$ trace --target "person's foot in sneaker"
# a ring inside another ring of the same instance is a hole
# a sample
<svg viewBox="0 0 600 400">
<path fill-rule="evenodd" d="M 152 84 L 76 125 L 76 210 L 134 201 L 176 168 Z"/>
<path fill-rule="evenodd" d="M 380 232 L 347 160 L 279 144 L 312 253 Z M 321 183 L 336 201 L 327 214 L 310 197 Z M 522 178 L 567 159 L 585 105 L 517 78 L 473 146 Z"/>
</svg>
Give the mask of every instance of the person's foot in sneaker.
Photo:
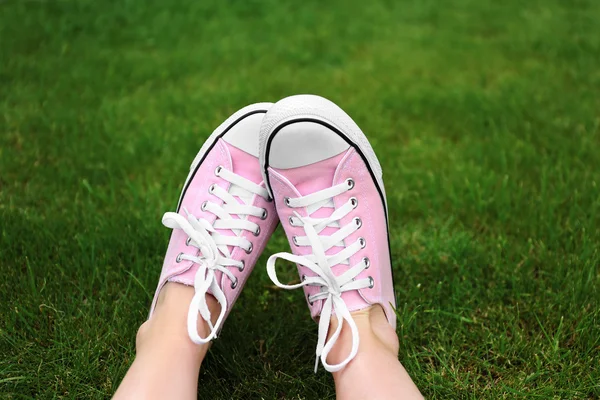
<svg viewBox="0 0 600 400">
<path fill-rule="evenodd" d="M 173 229 L 148 321 L 142 325 L 138 333 L 136 358 L 114 398 L 196 398 L 198 371 L 211 339 L 215 338 L 232 308 L 256 262 L 278 222 L 277 215 L 262 178 L 258 158 L 258 137 L 261 121 L 271 103 L 260 103 L 243 108 L 234 114 L 216 129 L 202 147 L 192 164 L 177 206 L 177 212 L 167 212 L 163 217 L 163 225 Z"/>
<path fill-rule="evenodd" d="M 365 135 L 346 113 L 330 101 L 318 96 L 300 95 L 283 99 L 270 108 L 262 123 L 260 138 L 260 157 L 261 169 L 293 252 L 271 255 L 267 265 L 268 274 L 276 285 L 286 289 L 303 288 L 312 317 L 318 321 L 317 364 L 320 359 L 326 370 L 334 373 L 339 396 L 345 390 L 357 395 L 363 392 L 369 398 L 384 398 L 391 393 L 395 399 L 400 394 L 421 396 L 397 359 L 398 341 L 395 331 L 396 322 L 394 290 L 389 246 L 387 204 L 380 165 Z M 277 278 L 276 261 L 279 257 L 298 264 L 300 284 L 284 284 Z"/>
<path fill-rule="evenodd" d="M 195 343 L 205 343 L 215 338 L 243 287 L 266 243 L 278 222 L 273 205 L 262 178 L 258 161 L 258 131 L 262 119 L 269 104 L 262 103 L 245 107 L 233 115 L 217 128 L 205 143 L 191 165 L 190 172 L 182 191 L 176 212 L 167 212 L 163 218 L 163 224 L 173 230 L 151 312 L 154 308 L 162 287 L 167 282 L 176 282 L 195 287 L 195 294 L 189 308 L 188 319 L 188 334 Z M 211 314 L 207 308 L 206 299 L 208 295 L 214 296 L 221 308 L 215 324 L 211 323 Z M 210 326 L 210 334 L 204 338 L 196 333 L 196 322 L 199 316 Z"/>
</svg>

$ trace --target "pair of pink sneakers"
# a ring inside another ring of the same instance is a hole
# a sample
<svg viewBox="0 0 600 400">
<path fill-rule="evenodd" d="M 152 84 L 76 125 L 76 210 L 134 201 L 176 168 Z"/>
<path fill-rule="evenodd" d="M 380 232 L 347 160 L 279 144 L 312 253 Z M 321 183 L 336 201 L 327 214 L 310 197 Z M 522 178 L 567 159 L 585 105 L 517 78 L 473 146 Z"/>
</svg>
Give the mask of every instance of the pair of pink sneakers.
<svg viewBox="0 0 600 400">
<path fill-rule="evenodd" d="M 267 262 L 267 273 L 277 286 L 286 289 L 303 288 L 312 317 L 319 322 L 316 367 L 320 358 L 326 370 L 333 372 L 341 369 L 353 359 L 358 350 L 359 334 L 351 313 L 377 304 L 383 308 L 390 324 L 395 327 L 395 303 L 389 245 L 387 207 L 381 167 L 365 135 L 345 112 L 329 100 L 313 95 L 296 95 L 274 103 L 259 103 L 245 107 L 231 116 L 212 133 L 192 163 L 175 212 L 166 212 L 162 223 L 173 230 L 151 310 L 151 315 L 162 287 L 169 281 L 194 286 L 195 294 L 188 311 L 188 330 L 191 340 L 198 344 L 205 343 L 216 337 L 278 222 L 282 223 L 293 253 L 276 253 Z M 327 364 L 327 356 L 340 334 L 342 322 L 327 340 L 330 321 L 334 314 L 352 330 L 352 349 L 344 361 L 334 365 Z M 279 257 L 297 264 L 301 283 L 291 285 L 280 282 L 276 273 L 276 261 Z M 206 301 L 207 294 L 213 295 L 221 306 L 220 315 L 213 326 Z M 211 333 L 206 337 L 200 337 L 197 331 L 198 317 L 207 322 Z"/>
</svg>

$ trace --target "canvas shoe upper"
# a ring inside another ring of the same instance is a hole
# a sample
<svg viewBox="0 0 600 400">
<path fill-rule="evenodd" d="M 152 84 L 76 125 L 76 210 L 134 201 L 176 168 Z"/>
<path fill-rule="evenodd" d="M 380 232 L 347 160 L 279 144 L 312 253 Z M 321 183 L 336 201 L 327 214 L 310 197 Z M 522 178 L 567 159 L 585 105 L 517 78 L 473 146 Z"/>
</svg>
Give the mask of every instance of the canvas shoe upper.
<svg viewBox="0 0 600 400">
<path fill-rule="evenodd" d="M 326 370 L 333 372 L 342 369 L 357 353 L 359 341 L 358 330 L 350 313 L 377 304 L 383 308 L 390 324 L 396 327 L 395 304 L 388 233 L 387 207 L 380 165 L 366 137 L 350 117 L 336 105 L 320 96 L 300 95 L 286 98 L 273 105 L 263 120 L 260 137 L 260 157 L 261 169 L 293 252 L 271 255 L 267 264 L 268 274 L 277 286 L 288 289 L 303 287 L 312 317 L 319 320 L 316 368 L 320 359 Z M 332 365 L 327 362 L 327 356 L 338 338 L 342 327 L 341 322 L 327 341 L 330 320 L 333 314 L 348 325 L 352 332 L 353 341 L 351 351 L 341 363 Z M 279 257 L 297 264 L 301 281 L 297 284 L 282 284 L 276 274 L 276 261 Z"/>
<path fill-rule="evenodd" d="M 180 197 L 177 212 L 167 212 L 163 217 L 163 224 L 173 230 L 166 254 L 161 274 L 150 312 L 152 314 L 161 290 L 167 282 L 177 282 L 195 287 L 195 294 L 188 311 L 188 333 L 195 343 L 205 343 L 215 338 L 242 289 L 257 260 L 278 222 L 277 215 L 262 178 L 258 158 L 258 138 L 261 121 L 271 104 L 260 103 L 245 107 L 231 116 L 212 133 L 194 160 Z M 217 320 L 213 326 L 206 301 L 207 294 L 213 295 L 222 307 Z M 202 338 L 197 331 L 198 316 L 206 321 L 210 328 L 210 334 Z"/>
</svg>

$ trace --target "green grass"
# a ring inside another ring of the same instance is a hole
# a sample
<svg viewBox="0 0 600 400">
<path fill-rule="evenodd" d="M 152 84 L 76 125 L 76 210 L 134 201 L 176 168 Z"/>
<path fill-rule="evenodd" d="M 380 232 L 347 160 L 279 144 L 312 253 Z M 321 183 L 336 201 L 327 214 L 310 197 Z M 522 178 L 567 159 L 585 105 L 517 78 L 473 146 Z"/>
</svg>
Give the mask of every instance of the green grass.
<svg viewBox="0 0 600 400">
<path fill-rule="evenodd" d="M 226 116 L 248 103 L 275 100 L 296 93 L 318 93 L 340 104 L 367 133 L 381 161 L 388 194 L 397 295 L 401 360 L 427 398 L 600 398 L 600 3 L 592 0 L 450 0 L 261 2 L 257 1 L 4 1 L 0 1 L 0 392 L 2 398 L 106 398 L 113 393 L 133 359 L 136 328 L 145 320 L 170 232 L 159 223 L 163 212 L 174 209 L 189 163 L 206 137 Z M 199 398 L 237 398 L 292 399 L 335 398 L 331 377 L 323 371 L 312 374 L 316 330 L 299 292 L 274 291 L 264 270 L 267 255 L 288 246 L 277 231 L 201 371 Z"/>
</svg>

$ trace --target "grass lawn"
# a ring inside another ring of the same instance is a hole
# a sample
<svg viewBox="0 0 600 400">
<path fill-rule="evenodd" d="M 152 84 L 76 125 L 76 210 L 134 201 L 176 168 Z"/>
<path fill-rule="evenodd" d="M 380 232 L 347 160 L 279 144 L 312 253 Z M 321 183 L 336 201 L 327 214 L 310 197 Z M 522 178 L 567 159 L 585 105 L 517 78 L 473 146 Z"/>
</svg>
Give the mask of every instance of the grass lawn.
<svg viewBox="0 0 600 400">
<path fill-rule="evenodd" d="M 159 223 L 164 211 L 174 210 L 189 164 L 206 137 L 226 117 L 245 104 L 275 100 L 294 93 L 316 93 L 332 99 L 347 111 L 368 135 L 382 163 L 389 202 L 402 362 L 427 398 L 525 398 L 600 399 L 600 2 L 592 0 L 493 0 L 313 1 L 181 1 L 0 0 L 0 398 L 109 398 L 134 358 L 136 329 L 146 318 L 170 232 Z M 317 326 L 311 321 L 300 291 L 275 291 L 263 267 L 269 254 L 289 247 L 278 229 L 201 370 L 199 397 L 205 399 L 334 399 L 333 379 L 323 369 L 313 374 Z"/>
</svg>

